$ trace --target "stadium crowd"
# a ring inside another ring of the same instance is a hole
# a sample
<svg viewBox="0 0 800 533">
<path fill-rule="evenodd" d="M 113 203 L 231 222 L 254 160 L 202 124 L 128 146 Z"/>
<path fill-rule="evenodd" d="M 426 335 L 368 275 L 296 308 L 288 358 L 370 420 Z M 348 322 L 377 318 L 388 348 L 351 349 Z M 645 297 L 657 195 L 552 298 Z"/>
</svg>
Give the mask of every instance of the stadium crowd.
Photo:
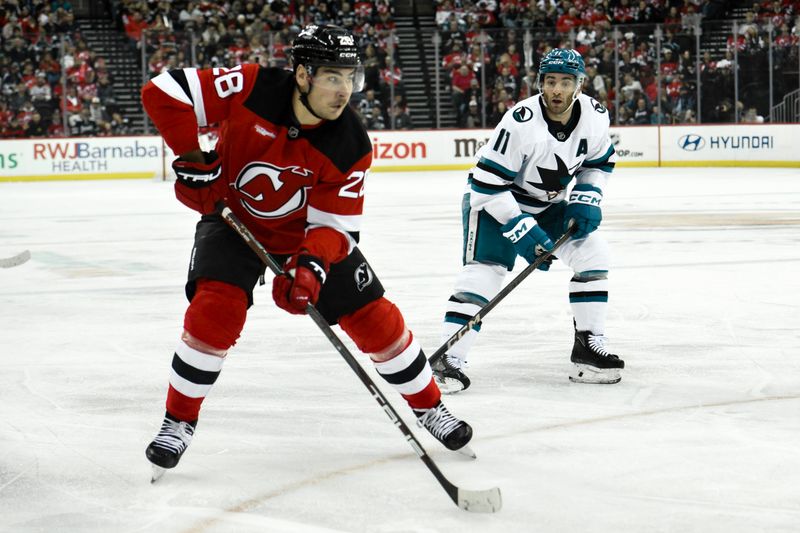
<svg viewBox="0 0 800 533">
<path fill-rule="evenodd" d="M 457 0 L 437 0 L 436 20 L 443 37 L 443 68 L 449 75 L 453 105 L 457 108 L 459 127 L 480 127 L 484 115 L 488 126 L 493 127 L 508 108 L 535 92 L 537 61 L 553 47 L 573 47 L 583 54 L 587 67 L 587 80 L 584 91 L 608 108 L 616 124 L 696 123 L 698 87 L 692 15 L 701 15 L 707 30 L 725 14 L 728 2 L 716 0 L 537 0 L 479 0 L 475 3 Z M 797 0 L 775 0 L 767 4 L 755 3 L 738 28 L 738 35 L 730 35 L 724 57 L 713 58 L 707 51 L 700 60 L 700 91 L 702 120 L 706 122 L 733 123 L 736 107 L 741 121 L 762 121 L 769 108 L 768 79 L 768 23 L 773 27 L 775 94 L 784 95 L 783 66 L 798 64 L 798 12 L 800 4 Z M 738 60 L 740 81 L 743 85 L 739 100 L 734 104 L 734 59 Z M 663 29 L 659 56 L 654 31 L 656 23 Z M 524 31 L 531 33 L 530 50 L 525 53 Z M 618 95 L 614 82 L 617 71 L 620 79 Z M 621 33 L 617 42 L 613 37 L 614 29 Z"/>
<path fill-rule="evenodd" d="M 700 90 L 698 94 L 694 38 L 688 19 L 699 13 L 707 25 L 725 15 L 728 1 L 708 0 L 436 0 L 436 23 L 442 39 L 441 66 L 461 128 L 493 127 L 508 108 L 536 92 L 537 60 L 552 47 L 574 47 L 583 54 L 587 67 L 586 92 L 608 108 L 613 121 L 620 124 L 696 123 L 697 99 L 701 95 L 702 122 L 734 122 L 737 111 L 740 121 L 761 121 L 769 110 L 764 88 L 769 74 L 765 67 L 769 48 L 767 25 L 771 23 L 776 95 L 784 93 L 782 67 L 798 64 L 798 16 L 800 0 L 778 0 L 752 5 L 736 34 L 729 36 L 724 58 L 705 53 L 700 62 Z M 366 89 L 351 102 L 369 130 L 412 128 L 398 56 L 393 0 L 307 0 L 303 1 L 267 0 L 106 0 L 120 31 L 126 34 L 130 51 L 145 56 L 150 77 L 178 67 L 229 67 L 248 62 L 281 67 L 288 65 L 288 46 L 301 27 L 310 23 L 334 23 L 351 29 L 360 41 L 366 72 Z M 70 0 L 0 0 L 0 138 L 72 135 L 117 135 L 129 133 L 130 126 L 117 110 L 107 61 L 87 46 L 78 29 Z M 740 99 L 734 103 L 734 54 L 739 65 Z M 664 30 L 659 49 L 652 33 L 656 23 Z M 618 95 L 614 81 L 617 71 L 620 79 Z"/>
<path fill-rule="evenodd" d="M 69 0 L 6 0 L 0 2 L 0 120 L 0 138 L 113 135 L 127 134 L 129 130 L 129 123 L 117 110 L 111 79 L 111 73 L 105 60 L 88 47 L 77 27 L 72 5 Z"/>
</svg>

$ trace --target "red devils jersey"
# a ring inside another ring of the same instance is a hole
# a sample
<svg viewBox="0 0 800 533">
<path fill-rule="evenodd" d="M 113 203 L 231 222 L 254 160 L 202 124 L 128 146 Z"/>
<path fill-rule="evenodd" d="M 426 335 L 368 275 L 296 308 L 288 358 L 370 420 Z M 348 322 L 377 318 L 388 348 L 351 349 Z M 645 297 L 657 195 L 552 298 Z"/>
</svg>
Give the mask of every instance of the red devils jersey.
<svg viewBox="0 0 800 533">
<path fill-rule="evenodd" d="M 295 84 L 292 72 L 250 64 L 229 69 L 219 68 L 202 70 L 187 68 L 160 74 L 145 85 L 142 91 L 144 107 L 167 143 L 177 155 L 199 148 L 197 131 L 199 127 L 220 122 L 220 135 L 216 149 L 222 161 L 222 176 L 215 184 L 216 192 L 245 223 L 270 252 L 293 253 L 298 249 L 307 230 L 324 227 L 335 229 L 347 238 L 350 250 L 357 244 L 363 206 L 364 180 L 371 163 L 371 146 L 367 133 L 353 111 L 348 107 L 336 121 L 324 121 L 315 127 L 301 127 L 292 114 L 292 95 Z"/>
</svg>

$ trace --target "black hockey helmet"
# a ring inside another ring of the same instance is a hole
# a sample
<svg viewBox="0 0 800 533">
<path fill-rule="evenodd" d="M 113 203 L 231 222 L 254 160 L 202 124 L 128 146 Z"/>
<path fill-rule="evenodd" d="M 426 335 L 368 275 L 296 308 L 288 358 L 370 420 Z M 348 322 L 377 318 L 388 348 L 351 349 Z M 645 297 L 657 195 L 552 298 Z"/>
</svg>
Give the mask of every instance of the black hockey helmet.
<svg viewBox="0 0 800 533">
<path fill-rule="evenodd" d="M 305 27 L 293 41 L 291 52 L 294 70 L 301 64 L 307 67 L 322 66 L 330 66 L 350 68 L 361 68 L 361 59 L 354 35 L 347 29 L 333 25 L 310 25 Z"/>
</svg>

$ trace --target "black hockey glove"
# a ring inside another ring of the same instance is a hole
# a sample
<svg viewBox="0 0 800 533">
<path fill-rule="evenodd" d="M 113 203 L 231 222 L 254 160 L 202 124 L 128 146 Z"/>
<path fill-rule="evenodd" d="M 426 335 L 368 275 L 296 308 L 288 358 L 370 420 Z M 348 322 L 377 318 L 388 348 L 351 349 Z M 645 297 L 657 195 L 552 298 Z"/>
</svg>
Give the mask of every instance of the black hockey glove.
<svg viewBox="0 0 800 533">
<path fill-rule="evenodd" d="M 181 158 L 176 159 L 172 165 L 177 177 L 175 185 L 176 196 L 183 204 L 203 214 L 212 213 L 215 209 L 215 203 L 222 198 L 216 194 L 215 185 L 221 175 L 221 161 L 216 151 L 203 152 L 204 163 L 189 162 Z"/>
</svg>

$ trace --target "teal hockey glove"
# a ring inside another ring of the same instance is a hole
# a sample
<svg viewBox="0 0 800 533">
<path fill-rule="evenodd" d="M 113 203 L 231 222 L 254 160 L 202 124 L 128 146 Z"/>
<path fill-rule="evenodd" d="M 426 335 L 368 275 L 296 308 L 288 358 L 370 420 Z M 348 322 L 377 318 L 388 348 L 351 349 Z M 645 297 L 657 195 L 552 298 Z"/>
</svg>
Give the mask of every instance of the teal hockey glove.
<svg viewBox="0 0 800 533">
<path fill-rule="evenodd" d="M 534 262 L 538 256 L 546 251 L 550 251 L 553 247 L 553 243 L 546 233 L 537 224 L 534 218 L 528 214 L 522 214 L 510 220 L 511 221 L 501 227 L 502 235 L 512 242 L 518 255 L 522 256 L 529 264 Z M 552 259 L 544 262 L 537 269 L 545 271 L 549 270 Z"/>
<path fill-rule="evenodd" d="M 570 194 L 568 203 L 565 209 L 564 218 L 564 231 L 574 224 L 577 228 L 573 236 L 574 239 L 580 239 L 585 237 L 599 227 L 602 219 L 602 212 L 600 206 L 602 198 L 602 192 L 600 189 L 588 184 L 576 184 Z"/>
</svg>

